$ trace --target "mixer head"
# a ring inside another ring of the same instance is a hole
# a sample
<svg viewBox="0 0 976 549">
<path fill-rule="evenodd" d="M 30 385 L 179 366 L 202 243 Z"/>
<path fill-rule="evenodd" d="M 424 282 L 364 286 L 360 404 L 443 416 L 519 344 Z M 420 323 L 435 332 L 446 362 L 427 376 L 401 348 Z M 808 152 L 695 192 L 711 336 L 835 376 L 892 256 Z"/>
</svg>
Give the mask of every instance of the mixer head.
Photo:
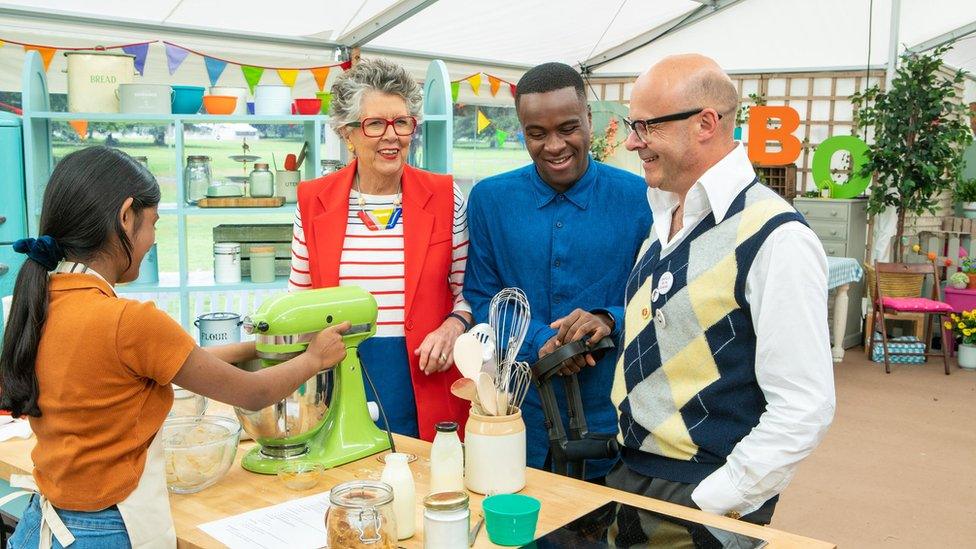
<svg viewBox="0 0 976 549">
<path fill-rule="evenodd" d="M 259 357 L 268 361 L 277 362 L 287 360 L 303 352 L 314 335 L 325 328 L 348 321 L 353 325 L 343 337 L 348 347 L 354 347 L 367 338 L 375 334 L 376 329 L 377 307 L 375 299 L 370 293 L 356 286 L 345 286 L 316 289 L 282 294 L 264 301 L 255 313 L 244 319 L 244 328 L 247 333 L 256 335 L 256 346 Z"/>
</svg>

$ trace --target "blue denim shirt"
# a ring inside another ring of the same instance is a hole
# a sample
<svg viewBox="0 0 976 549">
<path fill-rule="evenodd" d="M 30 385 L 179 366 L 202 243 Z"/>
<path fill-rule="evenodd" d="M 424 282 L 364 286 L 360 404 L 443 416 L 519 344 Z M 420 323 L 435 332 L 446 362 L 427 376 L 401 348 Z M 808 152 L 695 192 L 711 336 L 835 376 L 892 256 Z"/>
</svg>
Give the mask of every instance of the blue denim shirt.
<svg viewBox="0 0 976 549">
<path fill-rule="evenodd" d="M 578 308 L 589 311 L 601 309 L 610 313 L 616 321 L 614 337 L 623 332 L 625 284 L 643 240 L 650 234 L 651 218 L 644 180 L 634 174 L 591 160 L 585 174 L 566 193 L 558 193 L 540 178 L 533 164 L 480 181 L 469 195 L 468 214 L 470 240 L 463 295 L 473 308 L 475 322 L 487 322 L 490 299 L 503 287 L 519 287 L 528 295 L 533 319 L 517 360 L 535 363 L 540 348 L 557 332 L 548 325 Z M 578 373 L 589 431 L 596 433 L 617 433 L 617 415 L 610 399 L 616 352 L 610 352 L 594 367 Z M 522 409 L 527 428 L 529 465 L 541 469 L 549 448 L 538 394 L 533 386 Z M 587 476 L 591 478 L 605 475 L 613 461 L 587 464 Z M 563 412 L 566 408 L 562 382 L 554 385 Z M 564 413 L 564 425 L 569 425 Z"/>
</svg>

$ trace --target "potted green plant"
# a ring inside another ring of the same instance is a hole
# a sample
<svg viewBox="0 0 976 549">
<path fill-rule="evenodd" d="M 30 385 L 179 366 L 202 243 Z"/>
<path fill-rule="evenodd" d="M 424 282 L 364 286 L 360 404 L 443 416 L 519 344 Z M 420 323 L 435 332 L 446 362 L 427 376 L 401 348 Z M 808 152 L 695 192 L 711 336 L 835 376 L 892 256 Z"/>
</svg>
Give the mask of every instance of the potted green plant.
<svg viewBox="0 0 976 549">
<path fill-rule="evenodd" d="M 960 261 L 960 270 L 968 276 L 968 283 L 967 288 L 972 289 L 976 289 L 976 258 L 970 257 L 966 257 Z"/>
<path fill-rule="evenodd" d="M 868 160 L 862 168 L 862 175 L 875 175 L 876 179 L 870 190 L 868 212 L 875 215 L 893 206 L 897 213 L 896 243 L 901 243 L 904 234 L 906 215 L 937 214 L 939 195 L 953 188 L 953 183 L 962 179 L 963 151 L 972 140 L 972 132 L 968 124 L 969 109 L 962 102 L 957 89 L 963 86 L 965 71 L 953 70 L 943 64 L 942 56 L 953 44 L 948 44 L 928 53 L 907 53 L 903 55 L 895 77 L 889 89 L 882 91 L 877 85 L 851 97 L 856 110 L 856 128 L 873 128 L 875 137 L 867 153 Z M 897 244 L 894 248 L 894 261 L 901 262 L 904 255 L 904 247 Z"/>
<path fill-rule="evenodd" d="M 964 179 L 957 182 L 953 190 L 953 197 L 956 203 L 962 204 L 963 216 L 971 219 L 976 218 L 976 179 Z"/>
<path fill-rule="evenodd" d="M 968 287 L 970 283 L 970 278 L 966 272 L 956 272 L 949 276 L 947 283 L 953 288 L 958 289 L 964 289 Z"/>
<path fill-rule="evenodd" d="M 976 369 L 976 309 L 958 314 L 953 313 L 944 323 L 944 327 L 952 332 L 953 336 L 960 340 L 957 356 L 959 367 L 967 369 Z"/>
</svg>

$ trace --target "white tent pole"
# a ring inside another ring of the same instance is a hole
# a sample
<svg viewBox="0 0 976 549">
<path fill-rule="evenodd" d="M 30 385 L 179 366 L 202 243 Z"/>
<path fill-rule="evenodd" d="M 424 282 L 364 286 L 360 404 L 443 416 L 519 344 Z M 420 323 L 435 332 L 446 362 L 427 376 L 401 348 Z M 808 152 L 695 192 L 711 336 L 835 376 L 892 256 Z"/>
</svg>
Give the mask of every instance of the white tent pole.
<svg viewBox="0 0 976 549">
<path fill-rule="evenodd" d="M 934 38 L 927 40 L 908 49 L 913 52 L 924 52 L 941 46 L 967 36 L 976 32 L 976 21 L 966 24 Z"/>
<path fill-rule="evenodd" d="M 891 9 L 889 38 L 888 61 L 886 73 L 885 88 L 889 90 L 897 67 L 898 57 L 898 44 L 901 9 L 901 0 L 892 0 Z"/>
<path fill-rule="evenodd" d="M 344 33 L 335 40 L 339 43 L 349 48 L 361 47 L 390 29 L 435 3 L 438 0 L 399 0 L 399 1 L 365 21 L 353 29 Z"/>
</svg>

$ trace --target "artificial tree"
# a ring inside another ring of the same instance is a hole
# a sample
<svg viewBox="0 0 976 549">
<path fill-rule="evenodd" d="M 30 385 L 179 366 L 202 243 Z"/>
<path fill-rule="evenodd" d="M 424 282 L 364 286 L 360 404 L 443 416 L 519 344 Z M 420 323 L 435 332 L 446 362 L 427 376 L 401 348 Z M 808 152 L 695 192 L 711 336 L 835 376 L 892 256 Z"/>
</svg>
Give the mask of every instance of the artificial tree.
<svg viewBox="0 0 976 549">
<path fill-rule="evenodd" d="M 876 175 L 876 180 L 871 189 L 867 208 L 869 213 L 876 214 L 894 206 L 897 212 L 897 227 L 893 261 L 900 262 L 903 256 L 902 240 L 906 215 L 936 214 L 938 207 L 938 197 L 960 180 L 963 166 L 962 151 L 972 140 L 972 134 L 967 122 L 968 109 L 963 103 L 956 88 L 962 86 L 965 71 L 951 70 L 942 62 L 942 55 L 950 48 L 950 44 L 938 48 L 930 53 L 907 53 L 903 55 L 890 89 L 882 91 L 877 85 L 851 97 L 856 110 L 856 128 L 874 128 L 874 142 L 869 147 L 866 164 L 861 169 L 864 176 Z"/>
</svg>

